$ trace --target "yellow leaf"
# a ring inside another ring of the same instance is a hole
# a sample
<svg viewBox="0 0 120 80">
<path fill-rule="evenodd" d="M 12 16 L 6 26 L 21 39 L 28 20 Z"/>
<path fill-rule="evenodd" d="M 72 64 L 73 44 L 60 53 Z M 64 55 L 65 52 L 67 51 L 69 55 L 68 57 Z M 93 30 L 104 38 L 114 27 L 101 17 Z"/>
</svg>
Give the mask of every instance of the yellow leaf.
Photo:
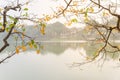
<svg viewBox="0 0 120 80">
<path fill-rule="evenodd" d="M 40 30 L 41 34 L 43 34 L 44 36 L 45 32 L 45 27 L 43 25 Z"/>
<path fill-rule="evenodd" d="M 22 35 L 22 39 L 26 38 L 24 37 L 26 36 Z"/>
<path fill-rule="evenodd" d="M 19 54 L 19 48 L 16 48 L 16 54 Z"/>
<path fill-rule="evenodd" d="M 43 14 L 44 17 L 45 15 L 44 19 L 44 21 L 50 21 L 51 17 L 48 15 L 46 15 Z"/>
<path fill-rule="evenodd" d="M 27 50 L 26 46 L 23 45 L 21 48 L 22 48 L 22 51 L 26 51 Z"/>
<path fill-rule="evenodd" d="M 26 33 L 22 32 L 22 39 L 24 39 L 25 38 L 24 34 Z"/>
<path fill-rule="evenodd" d="M 86 59 L 87 60 L 91 60 L 91 57 L 87 56 Z"/>
<path fill-rule="evenodd" d="M 17 32 L 18 31 L 14 29 L 13 32 Z"/>
<path fill-rule="evenodd" d="M 76 6 L 78 5 L 78 1 L 73 1 L 73 5 Z"/>
<path fill-rule="evenodd" d="M 90 12 L 94 12 L 94 11 L 93 7 L 90 7 L 89 10 Z"/>
<path fill-rule="evenodd" d="M 22 46 L 17 46 L 18 49 L 22 48 L 20 47 Z"/>
<path fill-rule="evenodd" d="M 88 32 L 94 27 L 92 26 L 87 26 L 83 29 L 87 32 Z"/>
<path fill-rule="evenodd" d="M 104 15 L 102 16 L 105 16 L 110 15 L 108 13 L 104 11 L 102 14 Z"/>
<path fill-rule="evenodd" d="M 88 22 L 89 20 L 86 16 L 84 19 L 84 22 Z"/>
<path fill-rule="evenodd" d="M 85 11 L 82 9 L 80 9 L 80 12 L 83 13 Z"/>
<path fill-rule="evenodd" d="M 31 42 L 29 46 L 32 50 L 33 46 L 32 43 Z"/>
<path fill-rule="evenodd" d="M 6 27 L 2 26 L 2 30 L 6 29 L 4 28 Z"/>
<path fill-rule="evenodd" d="M 36 50 L 36 53 L 39 54 L 40 54 L 40 50 Z"/>
<path fill-rule="evenodd" d="M 67 23 L 66 24 L 67 26 L 71 26 L 72 22 L 70 21 Z"/>
<path fill-rule="evenodd" d="M 120 45 L 118 45 L 119 50 L 120 49 Z"/>
</svg>

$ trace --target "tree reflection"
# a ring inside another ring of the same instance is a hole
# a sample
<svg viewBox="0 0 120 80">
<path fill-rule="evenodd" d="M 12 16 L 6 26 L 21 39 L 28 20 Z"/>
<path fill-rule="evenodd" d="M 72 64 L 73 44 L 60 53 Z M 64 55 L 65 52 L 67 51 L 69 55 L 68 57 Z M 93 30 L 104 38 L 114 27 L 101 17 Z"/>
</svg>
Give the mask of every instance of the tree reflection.
<svg viewBox="0 0 120 80">
<path fill-rule="evenodd" d="M 100 62 L 101 62 L 101 67 L 105 62 L 107 60 L 112 60 L 110 59 L 115 60 L 119 60 L 119 51 L 114 51 L 114 48 L 110 47 L 106 47 L 109 49 L 106 49 L 110 51 L 105 51 L 105 50 L 101 52 L 100 50 L 103 48 L 100 46 L 104 45 L 100 43 L 99 44 L 93 43 L 88 43 L 85 47 L 84 45 L 84 49 L 86 50 L 86 54 L 85 52 L 86 56 L 84 57 L 84 61 L 82 62 L 76 62 L 71 65 L 71 67 L 78 67 L 89 63 Z M 117 44 L 119 43 L 113 43 L 118 46 Z"/>
<path fill-rule="evenodd" d="M 41 45 L 41 50 L 40 48 L 41 52 L 40 50 L 41 54 L 39 55 L 45 55 L 49 53 L 49 54 L 52 53 L 55 55 L 59 55 L 58 56 L 64 53 L 67 49 L 77 50 L 84 49 L 81 51 L 79 51 L 79 55 L 83 57 L 84 59 L 84 61 L 80 62 L 82 61 L 78 62 L 74 62 L 72 65 L 72 67 L 84 65 L 88 63 L 103 61 L 104 64 L 104 61 L 111 59 L 115 60 L 119 60 L 119 52 L 114 52 L 116 53 L 110 52 L 100 52 L 98 55 L 98 51 L 102 48 L 100 47 L 104 44 L 99 43 L 95 44 L 97 43 L 89 42 L 85 42 L 87 43 L 40 43 Z M 10 53 L 6 56 L 0 60 L 0 64 L 7 60 L 8 59 L 12 57 L 16 54 L 14 50 L 13 52 Z M 109 50 L 112 50 L 112 48 L 109 48 Z M 31 50 L 32 49 L 27 50 L 30 52 Z M 116 44 L 117 46 L 117 43 Z M 9 52 L 9 49 L 8 50 Z"/>
</svg>

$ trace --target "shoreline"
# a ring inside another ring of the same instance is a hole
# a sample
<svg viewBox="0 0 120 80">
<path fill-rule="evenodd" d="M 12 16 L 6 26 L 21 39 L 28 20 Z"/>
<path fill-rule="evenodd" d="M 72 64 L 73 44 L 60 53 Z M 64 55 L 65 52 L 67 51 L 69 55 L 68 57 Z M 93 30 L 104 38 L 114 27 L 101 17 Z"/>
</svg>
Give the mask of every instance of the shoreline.
<svg viewBox="0 0 120 80">
<path fill-rule="evenodd" d="M 48 43 L 84 43 L 91 42 L 93 41 L 81 40 L 74 40 L 70 41 L 67 40 L 63 41 L 38 41 L 36 42 Z M 112 40 L 108 41 L 111 42 L 120 43 L 120 40 Z"/>
</svg>

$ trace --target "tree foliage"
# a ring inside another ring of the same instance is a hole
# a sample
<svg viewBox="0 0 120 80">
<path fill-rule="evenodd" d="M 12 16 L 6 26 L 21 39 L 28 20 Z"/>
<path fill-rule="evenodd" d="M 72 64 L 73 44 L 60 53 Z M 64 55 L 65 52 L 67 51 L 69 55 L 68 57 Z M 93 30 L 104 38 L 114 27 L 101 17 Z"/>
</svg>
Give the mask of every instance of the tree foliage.
<svg viewBox="0 0 120 80">
<path fill-rule="evenodd" d="M 120 49 L 119 45 L 115 45 L 113 39 L 111 39 L 111 36 L 116 36 L 116 34 L 119 34 L 120 30 L 120 21 L 119 6 L 120 8 L 119 1 L 117 0 L 116 1 L 110 0 L 64 0 L 64 4 L 65 2 L 66 6 L 59 6 L 57 12 L 55 12 L 56 16 L 62 16 L 66 19 L 66 23 L 68 27 L 69 26 L 73 24 L 75 22 L 82 24 L 85 24 L 85 30 L 87 30 L 87 32 L 93 31 L 94 29 L 94 33 L 92 34 L 97 34 L 96 38 L 92 41 L 95 42 L 103 43 L 105 45 L 103 45 L 99 48 L 98 49 L 96 53 L 95 51 L 95 56 L 90 59 L 90 62 L 94 60 L 100 55 L 103 53 L 115 53 L 120 51 Z"/>
<path fill-rule="evenodd" d="M 13 55 L 18 54 L 22 51 L 26 51 L 29 48 L 35 49 L 37 54 L 40 53 L 40 45 L 39 43 L 34 41 L 35 37 L 27 35 L 26 33 L 25 35 L 26 30 L 26 26 L 24 22 L 24 21 L 28 20 L 26 21 L 31 21 L 32 23 L 39 24 L 37 27 L 40 31 L 41 34 L 45 34 L 44 27 L 45 29 L 46 23 L 42 21 L 44 20 L 42 19 L 40 20 L 36 18 L 32 17 L 29 17 L 32 15 L 28 13 L 29 9 L 26 7 L 24 6 L 26 6 L 32 1 L 25 1 L 24 3 L 20 3 L 19 0 L 16 0 L 16 2 L 9 2 L 9 1 L 7 2 L 11 5 L 3 6 L 0 8 L 0 32 L 1 38 L 0 53 L 1 53 L 6 50 L 7 47 L 11 46 L 11 42 L 15 43 L 14 47 L 13 48 L 14 51 L 13 51 L 11 55 L 9 55 L 4 59 L 1 61 L 0 62 L 1 63 L 8 58 L 12 57 Z M 11 13 L 9 12 L 13 12 L 13 14 Z M 9 40 L 10 40 L 12 40 L 10 42 Z M 32 35 L 32 32 L 31 33 Z"/>
<path fill-rule="evenodd" d="M 120 5 L 118 1 L 118 0 L 115 1 L 111 0 L 64 0 L 62 1 L 66 4 L 64 5 L 58 5 L 53 14 L 44 14 L 42 18 L 34 18 L 35 16 L 31 18 L 30 15 L 32 15 L 28 13 L 29 10 L 30 9 L 24 6 L 27 5 L 31 2 L 29 1 L 28 1 L 22 4 L 18 2 L 20 1 L 18 0 L 17 0 L 17 4 L 4 6 L 5 7 L 0 8 L 0 34 L 4 33 L 7 34 L 3 37 L 2 42 L 3 40 L 3 44 L 0 48 L 0 53 L 5 50 L 9 45 L 10 47 L 8 40 L 9 38 L 14 37 L 13 43 L 14 42 L 16 42 L 15 49 L 15 53 L 19 54 L 21 50 L 22 51 L 26 51 L 29 48 L 34 48 L 38 54 L 39 52 L 40 54 L 40 45 L 39 43 L 34 41 L 35 38 L 25 34 L 26 30 L 25 26 L 23 23 L 24 20 L 28 20 L 35 23 L 40 25 L 36 27 L 39 29 L 40 33 L 44 35 L 47 22 L 48 22 L 53 19 L 57 19 L 60 17 L 64 17 L 66 20 L 66 22 L 64 22 L 66 26 L 70 26 L 73 24 L 79 23 L 81 27 L 81 24 L 85 24 L 86 25 L 84 30 L 87 30 L 87 32 L 94 30 L 95 33 L 93 34 L 98 34 L 98 35 L 94 40 L 94 42 L 99 42 L 105 44 L 99 48 L 96 53 L 94 57 L 90 59 L 92 61 L 98 56 L 102 53 L 108 53 L 106 52 L 112 53 L 120 51 L 120 47 L 113 44 L 112 43 L 110 37 L 113 35 L 115 35 L 120 32 L 120 18 L 119 9 Z M 19 13 L 19 16 L 14 16 L 8 13 L 11 11 L 13 11 Z M 108 47 L 113 48 L 112 50 L 108 49 Z M 112 22 L 113 20 L 114 22 L 114 23 Z M 17 42 L 21 41 L 20 42 L 20 43 Z"/>
</svg>

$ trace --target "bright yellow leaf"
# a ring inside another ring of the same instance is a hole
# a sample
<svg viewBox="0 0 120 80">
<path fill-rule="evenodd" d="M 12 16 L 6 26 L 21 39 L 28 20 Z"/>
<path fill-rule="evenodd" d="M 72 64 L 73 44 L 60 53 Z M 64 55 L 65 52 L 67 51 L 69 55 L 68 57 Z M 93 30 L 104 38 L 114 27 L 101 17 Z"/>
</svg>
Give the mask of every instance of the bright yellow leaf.
<svg viewBox="0 0 120 80">
<path fill-rule="evenodd" d="M 41 34 L 43 34 L 44 36 L 45 32 L 45 27 L 43 26 L 42 25 L 40 30 Z"/>
<path fill-rule="evenodd" d="M 22 48 L 22 51 L 26 51 L 27 50 L 26 46 L 23 45 L 21 48 Z"/>
<path fill-rule="evenodd" d="M 50 21 L 51 17 L 48 15 L 46 15 L 45 20 L 46 21 Z"/>
<path fill-rule="evenodd" d="M 16 48 L 16 54 L 19 54 L 19 48 Z"/>
</svg>

